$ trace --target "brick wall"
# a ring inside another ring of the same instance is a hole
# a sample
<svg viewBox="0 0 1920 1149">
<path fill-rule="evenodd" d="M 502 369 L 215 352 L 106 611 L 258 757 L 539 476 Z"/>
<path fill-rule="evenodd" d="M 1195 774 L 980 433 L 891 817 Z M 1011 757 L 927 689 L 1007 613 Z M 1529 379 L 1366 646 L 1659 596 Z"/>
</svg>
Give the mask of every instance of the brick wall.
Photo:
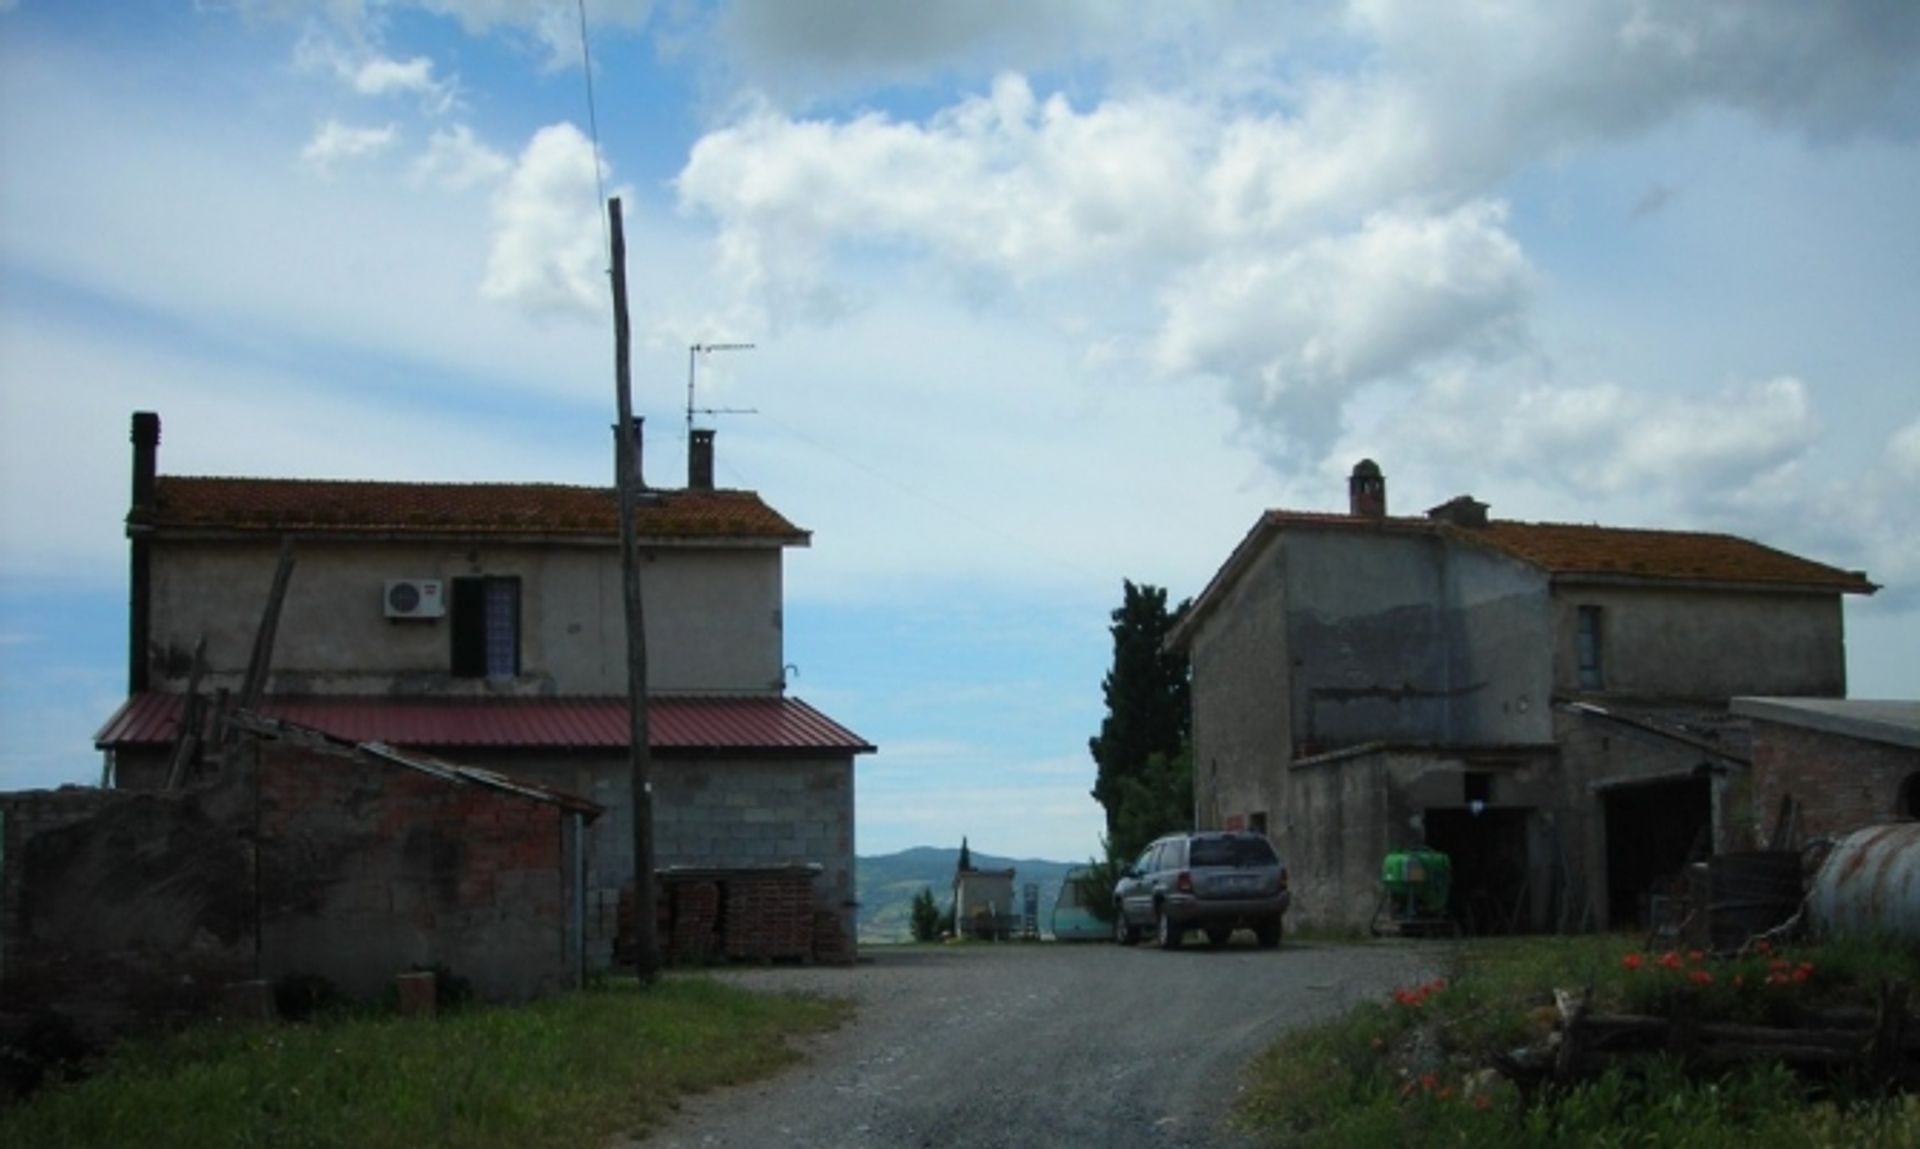
<svg viewBox="0 0 1920 1149">
<path fill-rule="evenodd" d="M 568 880 L 563 836 L 566 813 L 555 806 L 480 786 L 453 784 L 427 774 L 371 760 L 276 747 L 260 762 L 259 809 L 262 974 L 320 973 L 356 997 L 380 993 L 393 975 L 414 965 L 446 964 L 486 999 L 525 998 L 567 983 Z"/>
<path fill-rule="evenodd" d="M 1801 838 L 1844 835 L 1862 827 L 1889 822 L 1905 815 L 1903 783 L 1920 772 L 1920 750 L 1828 733 L 1756 718 L 1753 723 L 1753 815 L 1757 823 L 1771 831 L 1782 796 L 1790 794 L 1799 805 Z"/>
</svg>

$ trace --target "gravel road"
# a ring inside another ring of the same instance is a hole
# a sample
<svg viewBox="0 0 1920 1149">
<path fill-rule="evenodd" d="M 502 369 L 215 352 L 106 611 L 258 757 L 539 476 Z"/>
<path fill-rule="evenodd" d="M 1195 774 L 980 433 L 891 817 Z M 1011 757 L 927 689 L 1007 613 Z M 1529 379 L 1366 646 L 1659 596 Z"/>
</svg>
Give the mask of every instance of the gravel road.
<svg viewBox="0 0 1920 1149">
<path fill-rule="evenodd" d="M 1279 951 L 1192 948 L 1172 953 L 1107 945 L 971 946 L 939 950 L 868 948 L 856 968 L 780 968 L 724 971 L 718 976 L 747 988 L 814 992 L 855 998 L 859 1012 L 852 1024 L 804 1043 L 805 1064 L 775 1079 L 692 1099 L 670 1124 L 642 1143 L 648 1149 L 767 1149 L 771 1147 L 988 1149 L 992 1147 L 1241 1147 L 1252 1143 L 1225 1125 L 1246 1064 L 1281 1033 L 1431 975 L 1439 952 L 1402 943 L 1289 945 Z"/>
</svg>

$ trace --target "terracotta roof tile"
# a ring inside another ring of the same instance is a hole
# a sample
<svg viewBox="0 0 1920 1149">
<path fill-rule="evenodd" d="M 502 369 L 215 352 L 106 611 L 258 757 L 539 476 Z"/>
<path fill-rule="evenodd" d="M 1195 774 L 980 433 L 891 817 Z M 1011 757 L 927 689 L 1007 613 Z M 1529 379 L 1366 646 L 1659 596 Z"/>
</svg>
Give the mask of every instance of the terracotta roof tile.
<svg viewBox="0 0 1920 1149">
<path fill-rule="evenodd" d="M 156 509 L 129 516 L 129 521 L 158 528 L 320 533 L 362 533 L 444 535 L 614 536 L 618 529 L 618 505 L 613 489 L 545 484 L 465 484 L 159 476 L 156 485 Z M 641 538 L 756 538 L 804 545 L 809 536 L 749 491 L 724 490 L 698 491 L 656 491 L 657 501 L 637 506 L 637 527 Z"/>
<path fill-rule="evenodd" d="M 1264 513 L 1261 526 L 1320 526 L 1352 531 L 1441 533 L 1496 549 L 1556 575 L 1641 578 L 1688 581 L 1768 584 L 1866 594 L 1877 588 L 1862 575 L 1806 559 L 1749 540 L 1725 534 L 1570 524 L 1491 520 L 1485 527 L 1463 527 L 1423 517 L 1360 518 L 1349 514 L 1274 510 Z"/>
</svg>

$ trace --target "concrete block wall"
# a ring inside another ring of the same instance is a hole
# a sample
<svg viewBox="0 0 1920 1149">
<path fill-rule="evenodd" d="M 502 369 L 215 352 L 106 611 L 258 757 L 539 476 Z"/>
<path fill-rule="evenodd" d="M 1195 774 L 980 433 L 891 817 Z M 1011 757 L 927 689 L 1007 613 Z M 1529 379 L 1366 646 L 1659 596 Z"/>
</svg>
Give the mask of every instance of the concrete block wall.
<svg viewBox="0 0 1920 1149">
<path fill-rule="evenodd" d="M 1756 824 L 1771 831 L 1782 795 L 1791 794 L 1800 807 L 1800 837 L 1840 836 L 1867 826 L 1885 823 L 1904 816 L 1907 785 L 1920 785 L 1920 750 L 1757 719 L 1753 721 L 1753 814 Z"/>
</svg>

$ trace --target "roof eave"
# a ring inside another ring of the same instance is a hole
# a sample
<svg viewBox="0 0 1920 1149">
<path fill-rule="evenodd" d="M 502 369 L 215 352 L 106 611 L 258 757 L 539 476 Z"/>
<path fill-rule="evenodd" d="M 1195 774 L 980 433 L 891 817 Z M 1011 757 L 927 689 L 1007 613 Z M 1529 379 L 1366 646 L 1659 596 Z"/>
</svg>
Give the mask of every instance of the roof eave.
<svg viewBox="0 0 1920 1149">
<path fill-rule="evenodd" d="M 1690 589 L 1807 595 L 1816 594 L 1847 594 L 1870 595 L 1878 591 L 1880 586 L 1864 579 L 1857 583 L 1845 584 L 1774 580 L 1734 580 L 1613 572 L 1548 572 L 1553 584 L 1646 588 L 1663 588 L 1684 587 Z"/>
</svg>

